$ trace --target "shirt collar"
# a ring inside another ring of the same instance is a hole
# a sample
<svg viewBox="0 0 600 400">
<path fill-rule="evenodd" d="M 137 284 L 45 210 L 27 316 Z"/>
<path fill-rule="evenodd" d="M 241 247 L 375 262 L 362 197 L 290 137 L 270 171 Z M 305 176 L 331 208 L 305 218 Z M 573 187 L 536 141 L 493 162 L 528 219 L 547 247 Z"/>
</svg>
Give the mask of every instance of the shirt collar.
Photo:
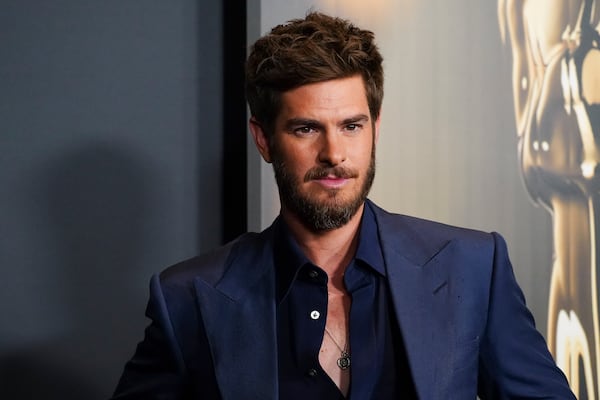
<svg viewBox="0 0 600 400">
<path fill-rule="evenodd" d="M 287 225 L 280 216 L 275 222 L 274 237 L 274 255 L 276 278 L 276 287 L 277 305 L 283 300 L 302 266 L 310 263 L 309 259 L 306 257 L 299 247 L 296 241 L 293 237 Z"/>
<path fill-rule="evenodd" d="M 291 285 L 298 275 L 303 266 L 308 264 L 313 265 L 301 250 L 286 224 L 281 217 L 278 217 L 274 224 L 274 259 L 276 267 L 277 305 L 285 297 Z M 359 230 L 359 236 L 355 259 L 360 261 L 380 274 L 386 276 L 384 259 L 381 248 L 375 215 L 368 200 L 366 200 Z"/>
<path fill-rule="evenodd" d="M 359 232 L 359 237 L 357 249 L 355 256 L 356 260 L 361 260 L 380 274 L 386 277 L 385 264 L 379 238 L 379 233 L 375 216 L 375 215 L 368 200 L 365 204 Z"/>
</svg>

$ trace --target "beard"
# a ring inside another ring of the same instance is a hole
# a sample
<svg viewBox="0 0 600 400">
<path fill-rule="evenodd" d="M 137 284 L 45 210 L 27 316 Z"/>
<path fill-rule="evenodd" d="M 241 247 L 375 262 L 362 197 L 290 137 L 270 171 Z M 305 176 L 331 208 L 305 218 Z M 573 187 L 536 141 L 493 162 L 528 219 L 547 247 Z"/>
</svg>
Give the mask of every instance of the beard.
<svg viewBox="0 0 600 400">
<path fill-rule="evenodd" d="M 271 148 L 272 158 L 272 163 L 282 205 L 293 214 L 310 230 L 315 232 L 331 230 L 342 227 L 354 216 L 365 201 L 372 185 L 375 174 L 375 147 L 373 143 L 369 166 L 365 174 L 361 187 L 357 193 L 353 193 L 352 197 L 344 199 L 337 189 L 331 189 L 327 199 L 321 200 L 307 193 L 301 193 L 300 188 L 302 183 L 292 172 L 281 158 L 275 148 Z M 305 182 L 333 175 L 339 178 L 356 178 L 360 176 L 358 171 L 343 167 L 314 167 L 305 174 L 303 181 Z"/>
</svg>

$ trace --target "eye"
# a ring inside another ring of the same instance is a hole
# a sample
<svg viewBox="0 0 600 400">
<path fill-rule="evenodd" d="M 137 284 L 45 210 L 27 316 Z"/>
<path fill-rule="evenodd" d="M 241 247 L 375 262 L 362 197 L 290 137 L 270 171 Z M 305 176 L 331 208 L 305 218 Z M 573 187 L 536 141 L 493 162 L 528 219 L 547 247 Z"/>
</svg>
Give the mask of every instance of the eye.
<svg viewBox="0 0 600 400">
<path fill-rule="evenodd" d="M 355 132 L 359 131 L 362 127 L 362 125 L 361 124 L 351 123 L 352 124 L 347 124 L 344 129 L 347 131 L 351 132 Z"/>
<path fill-rule="evenodd" d="M 312 126 L 301 126 L 293 129 L 293 133 L 298 136 L 306 136 L 316 132 L 316 129 Z"/>
</svg>

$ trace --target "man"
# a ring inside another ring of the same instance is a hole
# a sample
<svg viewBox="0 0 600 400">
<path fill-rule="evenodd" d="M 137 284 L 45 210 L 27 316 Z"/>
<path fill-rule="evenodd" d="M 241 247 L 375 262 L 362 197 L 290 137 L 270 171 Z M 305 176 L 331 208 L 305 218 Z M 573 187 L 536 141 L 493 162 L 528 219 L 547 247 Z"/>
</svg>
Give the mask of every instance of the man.
<svg viewBox="0 0 600 400">
<path fill-rule="evenodd" d="M 540 398 L 573 399 L 565 378 L 554 363 L 515 282 L 503 239 L 498 235 L 467 230 L 385 212 L 366 199 L 375 173 L 375 147 L 379 134 L 379 115 L 383 94 L 382 59 L 370 33 L 343 20 L 312 12 L 304 19 L 278 26 L 254 44 L 247 63 L 247 96 L 251 111 L 250 129 L 258 149 L 265 161 L 273 164 L 281 201 L 281 213 L 271 227 L 258 234 L 247 234 L 209 254 L 175 265 L 152 279 L 147 315 L 152 321 L 132 360 L 126 365 L 114 399 L 409 399 Z"/>
</svg>

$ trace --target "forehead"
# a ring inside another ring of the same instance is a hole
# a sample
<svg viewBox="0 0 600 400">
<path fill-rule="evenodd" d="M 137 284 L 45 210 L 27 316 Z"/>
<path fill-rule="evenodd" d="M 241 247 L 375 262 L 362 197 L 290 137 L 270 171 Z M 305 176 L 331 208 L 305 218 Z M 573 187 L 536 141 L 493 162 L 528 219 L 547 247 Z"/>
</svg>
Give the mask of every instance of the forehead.
<svg viewBox="0 0 600 400">
<path fill-rule="evenodd" d="M 301 117 L 318 119 L 343 118 L 348 115 L 361 113 L 369 116 L 366 91 L 363 78 L 359 75 L 309 84 L 281 93 L 281 105 L 278 120 Z"/>
</svg>

